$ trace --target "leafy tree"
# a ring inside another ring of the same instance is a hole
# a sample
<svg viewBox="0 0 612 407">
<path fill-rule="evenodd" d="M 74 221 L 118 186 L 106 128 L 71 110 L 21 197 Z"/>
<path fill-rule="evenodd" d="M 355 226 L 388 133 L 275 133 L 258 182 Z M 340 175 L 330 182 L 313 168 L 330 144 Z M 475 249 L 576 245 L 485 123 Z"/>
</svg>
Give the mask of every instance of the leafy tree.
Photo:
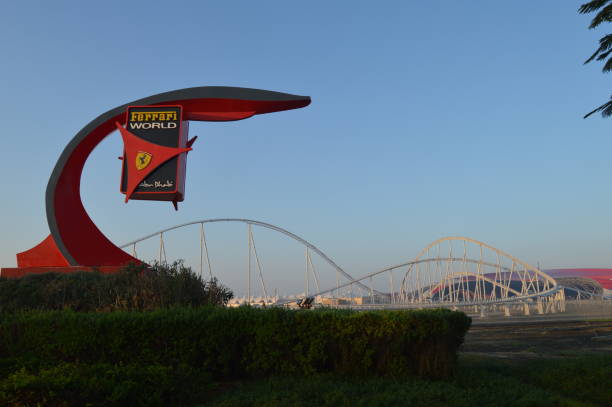
<svg viewBox="0 0 612 407">
<path fill-rule="evenodd" d="M 580 15 L 598 11 L 596 15 L 592 20 L 589 29 L 592 29 L 604 22 L 612 22 L 612 0 L 593 0 L 580 6 L 579 11 Z M 596 50 L 584 63 L 588 63 L 594 60 L 601 61 L 605 61 L 602 71 L 605 73 L 612 71 L 612 39 L 612 34 L 607 34 L 599 40 L 599 46 Z M 597 112 L 601 112 L 603 117 L 608 117 L 612 115 L 612 95 L 609 101 L 598 107 L 584 116 L 586 118 Z"/>
<path fill-rule="evenodd" d="M 7 279 L 0 276 L 0 314 L 30 309 L 49 310 L 71 309 L 77 311 L 114 311 L 119 310 L 128 311 L 160 309 L 179 306 L 196 307 L 210 305 L 224 306 L 233 296 L 232 291 L 220 283 L 216 278 L 206 281 L 180 260 L 171 264 L 161 263 L 128 265 L 117 273 L 109 274 L 88 271 L 68 273 L 52 273 L 30 274 L 18 279 Z"/>
</svg>

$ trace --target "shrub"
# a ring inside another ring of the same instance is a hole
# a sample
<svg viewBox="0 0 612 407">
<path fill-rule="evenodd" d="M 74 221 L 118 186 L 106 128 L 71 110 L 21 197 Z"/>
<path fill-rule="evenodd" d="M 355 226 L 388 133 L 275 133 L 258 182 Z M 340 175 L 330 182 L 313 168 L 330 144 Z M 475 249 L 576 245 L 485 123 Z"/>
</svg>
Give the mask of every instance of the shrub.
<svg viewBox="0 0 612 407">
<path fill-rule="evenodd" d="M 463 313 L 444 310 L 356 312 L 332 310 L 298 311 L 279 309 L 255 309 L 248 307 L 234 309 L 207 307 L 195 309 L 174 309 L 145 312 L 84 313 L 68 312 L 37 312 L 0 315 L 0 358 L 14 358 L 25 361 L 60 362 L 94 364 L 101 363 L 175 366 L 186 365 L 209 373 L 218 379 L 230 379 L 276 375 L 311 375 L 318 372 L 333 372 L 349 375 L 384 375 L 401 376 L 411 374 L 430 377 L 449 377 L 454 369 L 457 350 L 472 320 Z"/>
<path fill-rule="evenodd" d="M 13 312 L 21 310 L 56 310 L 69 309 L 81 311 L 148 310 L 178 306 L 224 305 L 233 297 L 232 292 L 218 282 L 216 277 L 207 282 L 179 261 L 169 265 L 156 263 L 152 266 L 130 264 L 115 274 L 104 274 L 96 272 L 53 273 L 33 274 L 17 279 L 0 278 L 0 312 Z"/>
</svg>

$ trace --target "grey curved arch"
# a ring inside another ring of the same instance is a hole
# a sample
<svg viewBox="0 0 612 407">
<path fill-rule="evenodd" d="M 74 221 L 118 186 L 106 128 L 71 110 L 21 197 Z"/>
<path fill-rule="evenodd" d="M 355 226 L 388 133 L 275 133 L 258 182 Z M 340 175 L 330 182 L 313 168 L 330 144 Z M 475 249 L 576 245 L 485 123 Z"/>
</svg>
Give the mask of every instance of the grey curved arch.
<svg viewBox="0 0 612 407">
<path fill-rule="evenodd" d="M 81 201 L 80 194 L 80 179 L 85 162 L 97 144 L 109 134 L 116 130 L 112 121 L 124 114 L 127 107 L 131 105 L 150 105 L 168 103 L 178 103 L 183 100 L 200 99 L 240 99 L 264 102 L 272 102 L 285 101 L 293 103 L 302 107 L 310 103 L 310 97 L 264 90 L 247 88 L 216 86 L 201 86 L 181 89 L 165 92 L 139 99 L 120 105 L 101 114 L 86 125 L 72 138 L 61 154 L 51 174 L 45 193 L 47 219 L 51 235 L 61 253 L 68 263 L 75 266 L 80 264 L 64 242 L 56 213 L 55 196 L 67 165 L 71 159 L 77 162 L 76 167 L 79 172 L 71 178 L 68 187 L 74 188 L 72 195 L 75 199 L 74 205 L 77 209 L 75 215 L 81 218 L 75 224 L 87 224 L 90 231 L 98 240 L 98 244 L 104 244 L 106 250 L 121 252 L 106 238 L 89 217 Z M 95 139 L 90 139 L 90 133 L 101 127 L 107 125 L 111 126 L 108 133 Z M 83 155 L 75 158 L 74 152 L 81 146 L 84 150 Z"/>
<path fill-rule="evenodd" d="M 150 234 L 143 237 L 124 244 L 118 247 L 123 249 L 145 240 L 149 239 L 162 233 L 192 225 L 198 224 L 222 222 L 236 222 L 254 225 L 273 230 L 283 234 L 295 240 L 304 245 L 321 257 L 332 267 L 351 281 L 354 282 L 365 289 L 369 289 L 367 286 L 360 282 L 356 281 L 354 277 L 347 273 L 323 252 L 311 243 L 300 237 L 280 227 L 267 223 L 250 219 L 236 218 L 216 218 L 212 219 L 206 219 L 179 224 Z M 373 290 L 378 294 L 380 294 L 380 292 Z"/>
</svg>

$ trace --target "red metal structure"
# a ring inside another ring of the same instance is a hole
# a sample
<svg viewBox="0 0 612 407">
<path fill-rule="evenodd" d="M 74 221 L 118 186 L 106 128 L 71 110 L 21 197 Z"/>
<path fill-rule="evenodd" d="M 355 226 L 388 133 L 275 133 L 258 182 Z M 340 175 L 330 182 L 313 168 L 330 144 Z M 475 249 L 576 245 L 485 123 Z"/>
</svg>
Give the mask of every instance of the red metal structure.
<svg viewBox="0 0 612 407">
<path fill-rule="evenodd" d="M 109 271 L 131 262 L 140 262 L 116 246 L 102 234 L 85 211 L 80 196 L 80 183 L 83 167 L 92 150 L 106 137 L 118 128 L 125 143 L 124 166 L 134 162 L 139 151 L 153 150 L 149 172 L 170 159 L 191 150 L 190 146 L 171 148 L 166 149 L 149 145 L 124 128 L 128 120 L 126 113 L 129 106 L 179 106 L 182 110 L 182 121 L 232 121 L 246 119 L 255 115 L 305 107 L 310 104 L 310 97 L 255 89 L 228 87 L 195 87 L 162 93 L 128 103 L 103 113 L 80 130 L 63 151 L 51 175 L 46 192 L 46 209 L 50 235 L 38 245 L 27 251 L 17 254 L 18 269 L 2 269 L 2 276 L 18 276 L 30 272 L 53 271 L 72 271 L 75 267 L 79 269 L 96 267 Z M 126 200 L 134 196 L 137 185 L 143 177 L 132 171 L 132 179 L 128 178 Z M 172 200 L 183 200 L 175 195 Z"/>
</svg>

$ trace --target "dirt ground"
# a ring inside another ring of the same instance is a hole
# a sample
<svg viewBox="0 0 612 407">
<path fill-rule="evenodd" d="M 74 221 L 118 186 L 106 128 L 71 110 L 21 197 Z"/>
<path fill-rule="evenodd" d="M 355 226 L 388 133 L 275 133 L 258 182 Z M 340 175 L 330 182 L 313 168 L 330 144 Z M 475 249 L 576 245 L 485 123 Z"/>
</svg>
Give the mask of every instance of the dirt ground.
<svg viewBox="0 0 612 407">
<path fill-rule="evenodd" d="M 596 352 L 612 353 L 612 319 L 585 320 L 562 318 L 521 318 L 505 320 L 474 320 L 473 324 L 467 334 L 460 351 L 467 354 L 483 354 L 505 358 L 568 355 L 573 353 Z"/>
</svg>

